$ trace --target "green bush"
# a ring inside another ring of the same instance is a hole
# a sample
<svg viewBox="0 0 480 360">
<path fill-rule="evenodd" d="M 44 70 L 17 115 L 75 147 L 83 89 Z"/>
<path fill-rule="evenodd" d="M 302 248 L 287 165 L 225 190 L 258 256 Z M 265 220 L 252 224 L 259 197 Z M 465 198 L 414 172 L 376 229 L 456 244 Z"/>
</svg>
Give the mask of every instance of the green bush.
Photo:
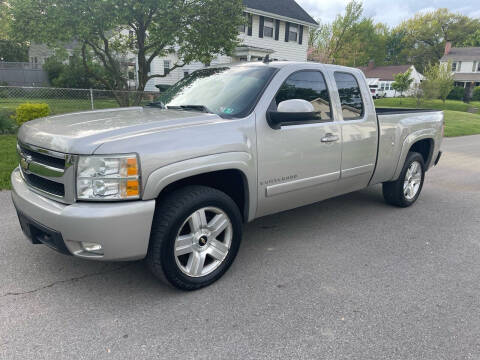
<svg viewBox="0 0 480 360">
<path fill-rule="evenodd" d="M 478 86 L 474 88 L 472 98 L 473 101 L 480 101 L 480 86 Z"/>
<path fill-rule="evenodd" d="M 10 110 L 7 110 L 4 109 L 0 110 L 0 134 L 11 134 L 15 133 L 17 126 L 13 118 L 14 112 Z"/>
<path fill-rule="evenodd" d="M 50 109 L 48 104 L 42 103 L 25 103 L 18 106 L 16 110 L 15 118 L 18 125 L 21 125 L 26 122 L 34 119 L 44 117 L 50 115 Z"/>
<path fill-rule="evenodd" d="M 464 87 L 458 86 L 457 86 L 452 89 L 447 98 L 447 99 L 456 100 L 462 100 L 464 99 L 465 91 Z"/>
</svg>

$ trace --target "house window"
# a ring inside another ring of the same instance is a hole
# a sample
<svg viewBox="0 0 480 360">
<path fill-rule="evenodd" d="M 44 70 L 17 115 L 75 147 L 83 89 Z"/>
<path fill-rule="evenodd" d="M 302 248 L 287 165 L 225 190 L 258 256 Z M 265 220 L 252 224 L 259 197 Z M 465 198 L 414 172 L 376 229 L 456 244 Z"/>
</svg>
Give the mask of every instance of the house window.
<svg viewBox="0 0 480 360">
<path fill-rule="evenodd" d="M 170 60 L 165 60 L 163 61 L 164 67 L 164 75 L 169 74 L 170 70 Z"/>
<path fill-rule="evenodd" d="M 264 28 L 263 35 L 266 37 L 273 37 L 273 29 L 274 20 L 271 18 L 265 18 L 264 21 Z"/>
<path fill-rule="evenodd" d="M 477 65 L 476 61 L 473 61 L 472 70 L 472 72 L 475 72 L 476 70 L 476 65 Z"/>
<path fill-rule="evenodd" d="M 298 25 L 296 24 L 290 24 L 289 29 L 289 38 L 288 36 L 289 41 L 296 42 L 297 42 L 298 38 Z"/>
<path fill-rule="evenodd" d="M 187 77 L 188 77 L 189 73 L 188 69 L 187 71 L 186 69 L 183 73 L 184 78 Z"/>
<path fill-rule="evenodd" d="M 457 64 L 458 63 L 454 62 L 452 64 L 452 71 L 455 72 L 457 71 Z"/>
<path fill-rule="evenodd" d="M 480 61 L 477 61 L 477 71 L 479 71 L 480 73 Z"/>
</svg>

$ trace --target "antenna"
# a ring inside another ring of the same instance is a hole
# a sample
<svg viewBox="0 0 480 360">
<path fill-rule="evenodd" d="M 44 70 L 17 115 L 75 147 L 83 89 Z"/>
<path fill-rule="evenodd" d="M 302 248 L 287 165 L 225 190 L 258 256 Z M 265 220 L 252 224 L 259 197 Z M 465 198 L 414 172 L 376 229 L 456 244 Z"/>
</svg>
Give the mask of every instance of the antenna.
<svg viewBox="0 0 480 360">
<path fill-rule="evenodd" d="M 263 62 L 263 63 L 267 64 L 272 61 L 270 59 L 269 57 L 269 54 L 268 54 L 264 57 Z"/>
</svg>

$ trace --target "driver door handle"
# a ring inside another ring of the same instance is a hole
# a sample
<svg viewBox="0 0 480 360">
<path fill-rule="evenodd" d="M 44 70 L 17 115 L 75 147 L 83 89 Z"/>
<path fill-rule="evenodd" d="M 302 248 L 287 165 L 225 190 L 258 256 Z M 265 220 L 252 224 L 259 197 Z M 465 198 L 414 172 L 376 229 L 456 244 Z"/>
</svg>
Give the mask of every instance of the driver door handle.
<svg viewBox="0 0 480 360">
<path fill-rule="evenodd" d="M 321 138 L 321 142 L 324 143 L 326 143 L 335 142 L 339 140 L 339 138 L 338 136 L 331 133 L 327 133 L 324 137 Z"/>
</svg>

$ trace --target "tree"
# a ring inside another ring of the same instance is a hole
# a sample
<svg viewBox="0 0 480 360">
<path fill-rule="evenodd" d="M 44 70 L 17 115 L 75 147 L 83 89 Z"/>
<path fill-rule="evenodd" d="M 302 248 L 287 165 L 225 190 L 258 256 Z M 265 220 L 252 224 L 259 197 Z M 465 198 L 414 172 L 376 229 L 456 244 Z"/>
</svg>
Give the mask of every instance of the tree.
<svg viewBox="0 0 480 360">
<path fill-rule="evenodd" d="M 348 3 L 346 7 L 344 15 L 339 14 L 332 23 L 323 23 L 319 20 L 320 26 L 316 29 L 311 30 L 310 37 L 310 59 L 316 61 L 339 64 L 349 66 L 357 66 L 366 65 L 370 60 L 374 60 L 377 65 L 383 64 L 387 56 L 386 47 L 389 31 L 388 27 L 384 24 L 380 23 L 375 23 L 373 19 L 362 17 L 363 11 L 361 2 L 353 0 Z"/>
<path fill-rule="evenodd" d="M 238 26 L 244 22 L 241 0 L 125 0 L 121 2 L 114 0 L 93 1 L 89 0 L 10 0 L 11 10 L 15 19 L 14 26 L 16 33 L 38 42 L 53 45 L 76 39 L 81 45 L 81 52 L 84 66 L 90 74 L 103 83 L 105 87 L 114 90 L 128 90 L 128 75 L 126 65 L 134 61 L 137 65 L 138 90 L 143 91 L 148 81 L 156 77 L 162 77 L 166 74 L 150 74 L 150 68 L 154 58 L 176 52 L 179 60 L 171 67 L 170 71 L 195 61 L 209 63 L 217 54 L 230 54 L 237 45 Z M 108 77 L 97 77 L 88 62 L 89 56 L 93 56 L 96 62 L 102 64 L 108 74 Z M 117 101 L 122 105 L 129 105 L 127 98 L 122 98 L 117 93 Z M 140 93 L 134 100 L 134 104 L 138 104 L 142 98 Z"/>
<path fill-rule="evenodd" d="M 470 18 L 464 15 L 452 13 L 447 9 L 439 9 L 429 12 L 416 14 L 413 18 L 406 20 L 395 29 L 396 32 L 400 32 L 404 34 L 403 41 L 403 58 L 411 60 L 420 71 L 423 71 L 429 63 L 437 62 L 443 55 L 446 41 L 451 41 L 454 46 L 462 44 L 472 34 L 480 28 L 480 20 Z"/>
<path fill-rule="evenodd" d="M 338 63 L 338 58 L 343 49 L 349 42 L 351 37 L 354 32 L 355 28 L 359 21 L 363 11 L 362 3 L 357 0 L 352 0 L 346 5 L 345 14 L 343 15 L 339 14 L 331 24 L 320 24 L 317 30 L 313 30 L 311 34 L 312 39 L 311 44 L 314 49 L 314 53 L 322 62 L 329 63 Z"/>
<path fill-rule="evenodd" d="M 424 74 L 425 78 L 421 85 L 425 99 L 435 99 L 439 97 L 439 92 L 437 80 L 438 80 L 438 65 L 428 64 L 425 69 Z"/>
<path fill-rule="evenodd" d="M 469 47 L 479 47 L 480 45 L 480 28 L 473 33 L 468 35 L 467 39 L 462 43 L 462 46 Z"/>
<path fill-rule="evenodd" d="M 10 13 L 9 3 L 2 1 L 0 4 L 0 61 L 19 62 L 28 61 L 28 48 L 26 42 L 18 42 L 11 38 L 11 26 L 13 19 Z"/>
<path fill-rule="evenodd" d="M 55 87 L 89 89 L 87 88 L 104 89 L 104 85 L 95 79 L 102 77 L 105 78 L 109 76 L 105 71 L 104 67 L 99 64 L 92 61 L 92 59 L 87 59 L 88 66 L 90 71 L 94 72 L 94 76 L 89 72 L 87 72 L 83 64 L 83 60 L 78 52 L 74 52 L 74 54 L 68 58 L 68 62 L 64 61 L 65 59 L 58 55 L 53 56 L 47 59 L 43 67 L 47 74 L 50 84 Z"/>
<path fill-rule="evenodd" d="M 420 83 L 415 83 L 413 87 L 413 97 L 415 98 L 416 102 L 416 106 L 418 107 L 422 104 L 424 97 L 423 90 Z"/>
<path fill-rule="evenodd" d="M 394 76 L 395 81 L 392 83 L 392 87 L 393 87 L 395 91 L 400 92 L 401 96 L 403 95 L 403 92 L 407 91 L 410 87 L 413 81 L 411 77 L 411 69 L 410 69 L 403 73 L 399 73 Z"/>
<path fill-rule="evenodd" d="M 448 96 L 452 90 L 454 86 L 454 82 L 452 70 L 452 65 L 449 61 L 448 64 L 438 64 L 437 67 L 438 69 L 437 82 L 438 89 L 440 100 L 441 98 L 444 105 Z"/>
</svg>

